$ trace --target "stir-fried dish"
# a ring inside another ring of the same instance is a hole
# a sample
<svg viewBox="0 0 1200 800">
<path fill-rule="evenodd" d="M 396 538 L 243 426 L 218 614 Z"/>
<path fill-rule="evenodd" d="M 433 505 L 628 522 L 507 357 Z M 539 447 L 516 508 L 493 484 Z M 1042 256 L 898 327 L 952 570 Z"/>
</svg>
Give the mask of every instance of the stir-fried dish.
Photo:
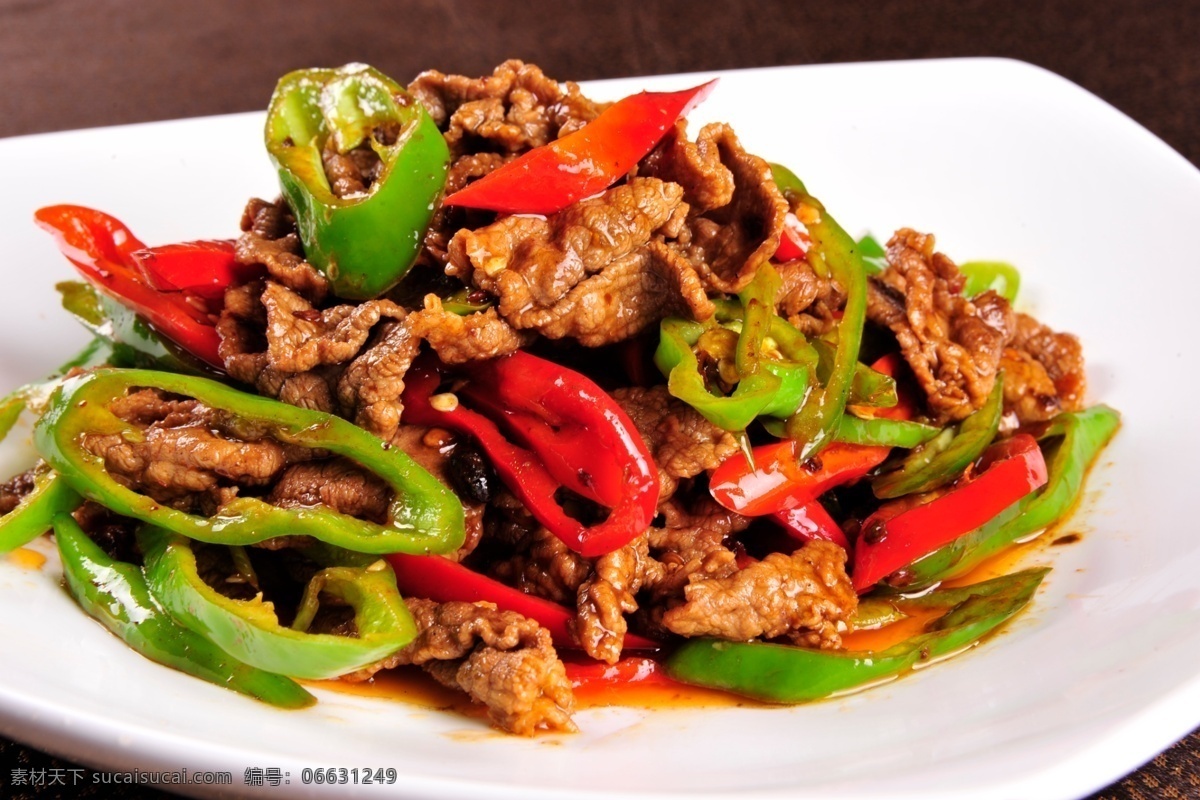
<svg viewBox="0 0 1200 800">
<path fill-rule="evenodd" d="M 247 203 L 237 239 L 147 246 L 111 215 L 78 206 L 45 207 L 35 214 L 83 279 L 59 284 L 64 308 L 96 335 L 92 345 L 42 384 L 20 388 L 0 404 L 0 434 L 29 410 L 39 462 L 0 487 L 0 550 L 9 551 L 52 531 L 69 589 L 81 607 L 146 657 L 284 708 L 314 702 L 301 680 L 369 681 L 382 670 L 422 670 L 485 707 L 494 726 L 519 734 L 572 730 L 577 686 L 665 679 L 781 704 L 808 701 L 865 687 L 976 643 L 1028 604 L 1047 571 L 1033 568 L 974 582 L 963 579 L 988 558 L 1060 521 L 1078 501 L 1086 472 L 1120 423 L 1113 409 L 1086 405 L 1081 343 L 1013 309 L 1019 275 L 1005 263 L 956 264 L 915 228 L 855 241 L 790 169 L 745 151 L 729 123 L 711 123 L 690 134 L 685 118 L 715 84 L 600 103 L 516 60 L 479 79 L 426 71 L 405 88 L 365 65 L 298 71 L 281 79 L 267 112 L 265 151 L 278 171 L 281 198 Z M 846 648 L 846 633 L 919 621 L 924 624 L 874 651 Z"/>
</svg>

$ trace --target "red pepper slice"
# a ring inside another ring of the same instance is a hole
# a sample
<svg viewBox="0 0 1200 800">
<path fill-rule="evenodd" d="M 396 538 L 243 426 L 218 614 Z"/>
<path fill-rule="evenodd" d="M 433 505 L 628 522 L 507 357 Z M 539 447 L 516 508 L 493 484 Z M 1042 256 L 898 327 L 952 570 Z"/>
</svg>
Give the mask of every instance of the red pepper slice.
<svg viewBox="0 0 1200 800">
<path fill-rule="evenodd" d="M 234 243 L 230 240 L 201 240 L 134 250 L 130 255 L 140 274 L 147 284 L 160 291 L 186 291 L 210 301 L 222 301 L 227 287 L 243 283 L 260 275 L 263 269 L 258 265 L 241 265 L 235 258 Z"/>
<path fill-rule="evenodd" d="M 1035 439 L 1027 434 L 1020 434 L 991 446 L 983 455 L 976 477 L 969 479 L 931 501 L 914 507 L 904 499 L 883 506 L 864 521 L 856 546 L 852 580 L 855 590 L 862 594 L 884 578 L 925 555 L 982 525 L 1023 497 L 1047 483 L 1047 471 L 1044 459 Z"/>
<path fill-rule="evenodd" d="M 806 228 L 793 213 L 786 214 L 784 226 L 779 245 L 774 255 L 774 259 L 779 262 L 785 262 L 806 257 L 807 252 L 811 245 L 811 239 Z"/>
<path fill-rule="evenodd" d="M 395 573 L 398 587 L 403 595 L 429 599 L 439 603 L 456 601 L 493 603 L 501 610 L 513 611 L 536 621 L 550 632 L 556 646 L 567 648 L 579 648 L 578 644 L 570 632 L 569 622 L 575 615 L 566 608 L 554 602 L 528 594 L 476 572 L 458 563 L 439 556 L 422 556 L 403 554 L 391 554 L 386 556 Z M 624 649 L 644 650 L 659 648 L 659 643 L 629 632 L 624 639 Z"/>
<path fill-rule="evenodd" d="M 661 687 L 684 686 L 669 677 L 659 661 L 654 658 L 643 656 L 628 656 L 612 664 L 590 660 L 586 661 L 564 660 L 567 677 L 571 681 L 573 690 L 585 692 L 623 687 L 632 685 Z"/>
<path fill-rule="evenodd" d="M 814 500 L 801 506 L 773 513 L 772 516 L 790 536 L 801 541 L 820 539 L 833 542 L 849 552 L 850 544 L 842 529 L 818 500 Z"/>
<path fill-rule="evenodd" d="M 676 92 L 641 92 L 616 102 L 580 130 L 532 150 L 445 198 L 443 204 L 491 210 L 504 213 L 552 214 L 584 198 L 605 190 L 632 169 L 662 138 L 675 122 L 707 97 L 715 85 L 715 80 L 693 88 Z"/>
<path fill-rule="evenodd" d="M 407 421 L 470 433 L 488 454 L 501 479 L 549 531 L 582 556 L 595 557 L 616 550 L 646 530 L 655 515 L 658 497 L 658 474 L 652 458 L 631 420 L 614 400 L 587 377 L 520 350 L 508 356 L 464 367 L 468 383 L 459 393 L 462 398 L 477 401 L 484 412 L 493 412 L 528 445 L 529 449 L 508 441 L 494 420 L 454 399 L 445 411 L 430 403 L 442 380 L 436 360 L 418 360 L 407 374 L 403 399 Z M 566 514 L 554 496 L 564 485 L 611 507 L 606 521 L 588 527 Z"/>
<path fill-rule="evenodd" d="M 803 464 L 798 463 L 795 443 L 789 439 L 753 448 L 755 468 L 751 469 L 745 457 L 738 452 L 730 456 L 715 470 L 710 479 L 710 494 L 725 508 L 747 516 L 782 514 L 807 505 L 829 489 L 857 480 L 885 460 L 891 448 L 847 444 L 835 442 L 824 449 L 817 458 Z M 877 410 L 876 416 L 898 419 L 910 419 L 915 413 L 915 403 L 910 394 L 900 391 L 897 406 Z M 898 355 L 890 354 L 877 360 L 871 367 L 894 378 L 902 368 L 903 363 Z M 776 518 L 787 527 L 786 520 Z"/>
<path fill-rule="evenodd" d="M 161 292 L 148 285 L 140 274 L 133 256 L 134 252 L 145 249 L 145 245 L 120 221 L 102 212 L 84 207 L 68 205 L 58 205 L 39 209 L 35 214 L 36 223 L 54 236 L 61 252 L 91 284 L 131 309 L 159 332 L 208 364 L 223 370 L 223 362 L 218 353 L 219 338 L 211 318 L 205 309 L 191 304 L 183 294 Z"/>
</svg>

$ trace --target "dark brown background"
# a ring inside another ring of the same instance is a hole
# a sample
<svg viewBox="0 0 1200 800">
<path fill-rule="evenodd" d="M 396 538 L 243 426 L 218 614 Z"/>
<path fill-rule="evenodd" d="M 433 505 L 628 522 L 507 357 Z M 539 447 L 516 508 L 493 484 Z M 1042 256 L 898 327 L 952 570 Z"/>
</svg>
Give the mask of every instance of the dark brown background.
<svg viewBox="0 0 1200 800">
<path fill-rule="evenodd" d="M 583 79 L 771 65 L 968 56 L 1004 56 L 1036 63 L 1081 84 L 1143 124 L 1197 165 L 1200 157 L 1200 4 L 1194 0 L 1082 0 L 1043 2 L 821 0 L 743 3 L 690 0 L 611 2 L 567 0 L 544 7 L 480 0 L 353 3 L 226 0 L 187 3 L 0 0 L 0 136 L 263 108 L 278 75 L 295 68 L 366 61 L 403 81 L 425 68 L 481 75 L 507 56 L 536 61 L 558 79 Z M 1106 800 L 1200 797 L 1200 731 L 1130 777 L 1094 796 Z M 61 768 L 73 766 L 13 743 L 0 741 L 0 796 L 18 798 L 78 797 L 83 793 L 69 787 L 49 787 L 41 791 L 11 785 L 10 767 Z M 127 797 L 159 796 L 148 789 Z"/>
</svg>

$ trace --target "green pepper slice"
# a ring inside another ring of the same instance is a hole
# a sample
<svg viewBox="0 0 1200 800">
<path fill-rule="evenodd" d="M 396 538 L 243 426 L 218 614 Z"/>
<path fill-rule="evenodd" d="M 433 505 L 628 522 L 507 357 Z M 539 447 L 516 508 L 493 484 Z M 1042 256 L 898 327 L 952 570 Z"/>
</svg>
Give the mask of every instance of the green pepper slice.
<svg viewBox="0 0 1200 800">
<path fill-rule="evenodd" d="M 82 503 L 82 498 L 56 473 L 43 465 L 36 469 L 33 489 L 21 499 L 18 505 L 7 514 L 0 518 L 0 553 L 6 553 L 23 546 L 50 530 L 56 517 L 74 510 Z"/>
<path fill-rule="evenodd" d="M 711 639 L 690 640 L 672 654 L 666 664 L 669 676 L 682 682 L 729 691 L 772 703 L 801 703 L 855 691 L 895 677 L 968 648 L 1017 614 L 1029 602 L 1048 570 L 1036 569 L 1019 572 L 925 599 L 927 607 L 953 606 L 946 614 L 933 621 L 924 633 L 881 651 L 828 651 L 756 642 L 745 643 Z"/>
<path fill-rule="evenodd" d="M 950 483 L 963 473 L 967 466 L 979 457 L 992 441 L 997 433 L 1003 411 L 1002 375 L 1000 375 L 983 407 L 966 418 L 956 432 L 949 427 L 909 454 L 896 470 L 884 474 L 872 481 L 872 489 L 876 497 L 883 499 L 897 498 L 905 495 L 930 491 Z"/>
<path fill-rule="evenodd" d="M 807 461 L 835 439 L 839 421 L 845 411 L 856 370 L 866 316 L 867 298 L 866 272 L 859 246 L 826 211 L 823 205 L 809 194 L 800 179 L 786 167 L 771 164 L 774 180 L 794 208 L 807 206 L 816 212 L 815 219 L 804 219 L 812 241 L 807 257 L 818 275 L 827 272 L 841 284 L 847 296 L 842 318 L 838 325 L 837 342 L 833 362 L 823 386 L 812 388 L 799 409 L 788 421 L 788 436 L 800 444 L 797 455 L 800 461 Z"/>
<path fill-rule="evenodd" d="M 1054 524 L 1065 517 L 1078 502 L 1087 472 L 1120 426 L 1120 414 L 1109 406 L 1099 405 L 1079 412 L 1065 412 L 1055 417 L 1038 437 L 1044 442 L 1051 441 L 1050 446 L 1042 445 L 1047 452 L 1048 481 L 1039 492 L 1028 495 L 982 526 L 914 562 L 902 571 L 903 585 L 897 587 L 908 593 L 965 574 L 991 556 L 1020 540 Z"/>
<path fill-rule="evenodd" d="M 264 671 L 238 662 L 206 639 L 178 623 L 160 607 L 151 594 L 141 570 L 134 565 L 113 560 L 86 535 L 70 515 L 62 514 L 54 520 L 54 531 L 68 589 L 82 608 L 137 652 L 153 661 L 283 708 L 302 708 L 315 704 L 315 697 L 285 676 Z"/>
<path fill-rule="evenodd" d="M 418 554 L 441 553 L 457 550 L 465 537 L 462 505 L 444 485 L 401 452 L 354 425 L 335 416 L 243 393 L 209 379 L 150 371 L 102 369 L 65 381 L 34 429 L 35 445 L 43 457 L 78 493 L 118 513 L 148 522 L 197 540 L 215 544 L 253 544 L 273 537 L 305 534 L 346 549 L 372 553 L 404 552 Z M 166 507 L 118 483 L 106 470 L 102 459 L 82 449 L 82 436 L 95 432 L 134 436 L 141 433 L 109 411 L 108 404 L 133 388 L 153 388 L 196 399 L 285 444 L 324 450 L 350 459 L 382 478 L 394 492 L 385 526 L 341 514 L 328 507 L 279 508 L 254 497 L 238 497 L 223 506 L 218 515 L 208 518 Z"/>
<path fill-rule="evenodd" d="M 138 530 L 138 543 L 145 557 L 145 575 L 152 594 L 172 616 L 234 657 L 254 667 L 303 679 L 330 679 L 358 669 L 392 654 L 416 637 L 416 626 L 397 589 L 394 573 L 386 561 L 376 559 L 365 565 L 356 564 L 347 552 L 339 555 L 309 581 L 296 622 L 291 628 L 281 625 L 272 605 L 259 597 L 245 601 L 225 596 L 206 583 L 199 573 L 195 553 L 188 539 L 147 524 Z M 305 629 L 315 613 L 321 591 L 337 597 L 353 608 L 357 636 L 306 633 Z"/>
<path fill-rule="evenodd" d="M 392 79 L 366 65 L 352 64 L 336 69 L 309 69 L 292 72 L 281 78 L 270 101 L 265 132 L 266 148 L 278 172 L 282 192 L 294 212 L 307 259 L 330 279 L 336 295 L 353 300 L 379 296 L 398 282 L 415 261 L 444 185 L 450 156 L 442 135 L 421 104 Z M 379 174 L 365 192 L 339 198 L 331 189 L 321 156 L 328 145 L 343 155 L 366 143 L 380 160 Z"/>
<path fill-rule="evenodd" d="M 1014 266 L 1005 262 L 976 261 L 960 264 L 959 269 L 966 279 L 962 295 L 970 298 L 992 289 L 1010 303 L 1015 302 L 1020 286 L 1020 273 Z"/>
</svg>

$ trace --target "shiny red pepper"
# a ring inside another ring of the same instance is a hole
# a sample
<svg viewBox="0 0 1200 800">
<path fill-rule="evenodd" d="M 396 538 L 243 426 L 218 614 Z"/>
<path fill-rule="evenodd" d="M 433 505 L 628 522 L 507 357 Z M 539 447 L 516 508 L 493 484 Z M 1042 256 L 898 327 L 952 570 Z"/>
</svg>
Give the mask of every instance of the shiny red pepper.
<svg viewBox="0 0 1200 800">
<path fill-rule="evenodd" d="M 440 603 L 457 601 L 494 603 L 500 610 L 512 611 L 534 620 L 549 631 L 557 647 L 578 648 L 578 644 L 570 632 L 569 622 L 574 619 L 574 614 L 566 608 L 554 602 L 528 594 L 476 572 L 461 564 L 439 556 L 422 556 L 402 554 L 389 554 L 386 558 L 394 570 L 398 587 L 403 595 L 428 599 Z M 656 642 L 629 632 L 624 639 L 624 649 L 654 649 L 660 646 Z"/>
<path fill-rule="evenodd" d="M 1011 438 L 993 445 L 984 453 L 975 476 L 968 478 L 952 489 L 921 505 L 913 506 L 910 500 L 904 499 L 883 506 L 864 521 L 856 544 L 852 580 L 855 590 L 862 594 L 883 579 L 931 552 L 982 525 L 1025 496 L 1047 482 L 1046 464 L 1036 440 L 1028 434 L 1017 434 Z"/>
<path fill-rule="evenodd" d="M 811 245 L 811 239 L 806 228 L 793 213 L 789 212 L 785 218 L 784 228 L 781 235 L 779 245 L 774 255 L 775 260 L 782 263 L 805 257 Z"/>
<path fill-rule="evenodd" d="M 147 248 L 134 251 L 130 255 L 140 274 L 152 288 L 166 292 L 188 292 L 211 302 L 221 303 L 226 289 L 231 285 L 241 284 L 262 274 L 262 267 L 258 265 L 242 265 L 236 260 L 233 241 L 227 240 L 202 240 Z"/>
<path fill-rule="evenodd" d="M 62 253 L 93 286 L 131 309 L 161 334 L 212 366 L 223 370 L 223 362 L 218 353 L 219 340 L 212 317 L 204 303 L 191 303 L 183 292 L 161 292 L 147 282 L 139 270 L 134 254 L 146 248 L 121 221 L 102 212 L 81 206 L 59 205 L 39 209 L 35 214 L 36 222 L 54 236 Z"/>
<path fill-rule="evenodd" d="M 612 664 L 590 660 L 584 661 L 564 659 L 565 671 L 575 691 L 596 692 L 633 686 L 666 688 L 673 687 L 683 689 L 688 687 L 670 678 L 660 662 L 654 658 L 643 656 L 627 656 Z"/>
<path fill-rule="evenodd" d="M 818 500 L 814 500 L 801 506 L 773 513 L 772 517 L 790 536 L 801 541 L 820 539 L 833 542 L 849 552 L 850 544 L 842 529 Z"/>
<path fill-rule="evenodd" d="M 589 558 L 616 550 L 646 530 L 655 515 L 658 498 L 658 476 L 654 462 L 632 421 L 612 398 L 587 377 L 520 350 L 508 356 L 468 365 L 462 370 L 467 382 L 454 394 L 432 400 L 444 378 L 436 361 L 419 360 L 405 377 L 406 389 L 403 398 L 406 421 L 456 430 L 472 435 L 487 453 L 502 481 L 519 497 L 534 517 L 570 548 Z M 611 509 L 606 520 L 588 527 L 567 514 L 554 496 L 562 486 Z M 461 400 L 471 401 L 479 410 L 468 408 Z M 509 441 L 503 429 L 519 443 Z"/>
<path fill-rule="evenodd" d="M 659 142 L 674 123 L 707 97 L 715 85 L 716 80 L 679 92 L 641 92 L 616 102 L 580 130 L 532 150 L 444 199 L 443 205 L 486 209 L 506 213 L 552 214 L 584 198 L 605 190 L 627 173 Z"/>
</svg>

